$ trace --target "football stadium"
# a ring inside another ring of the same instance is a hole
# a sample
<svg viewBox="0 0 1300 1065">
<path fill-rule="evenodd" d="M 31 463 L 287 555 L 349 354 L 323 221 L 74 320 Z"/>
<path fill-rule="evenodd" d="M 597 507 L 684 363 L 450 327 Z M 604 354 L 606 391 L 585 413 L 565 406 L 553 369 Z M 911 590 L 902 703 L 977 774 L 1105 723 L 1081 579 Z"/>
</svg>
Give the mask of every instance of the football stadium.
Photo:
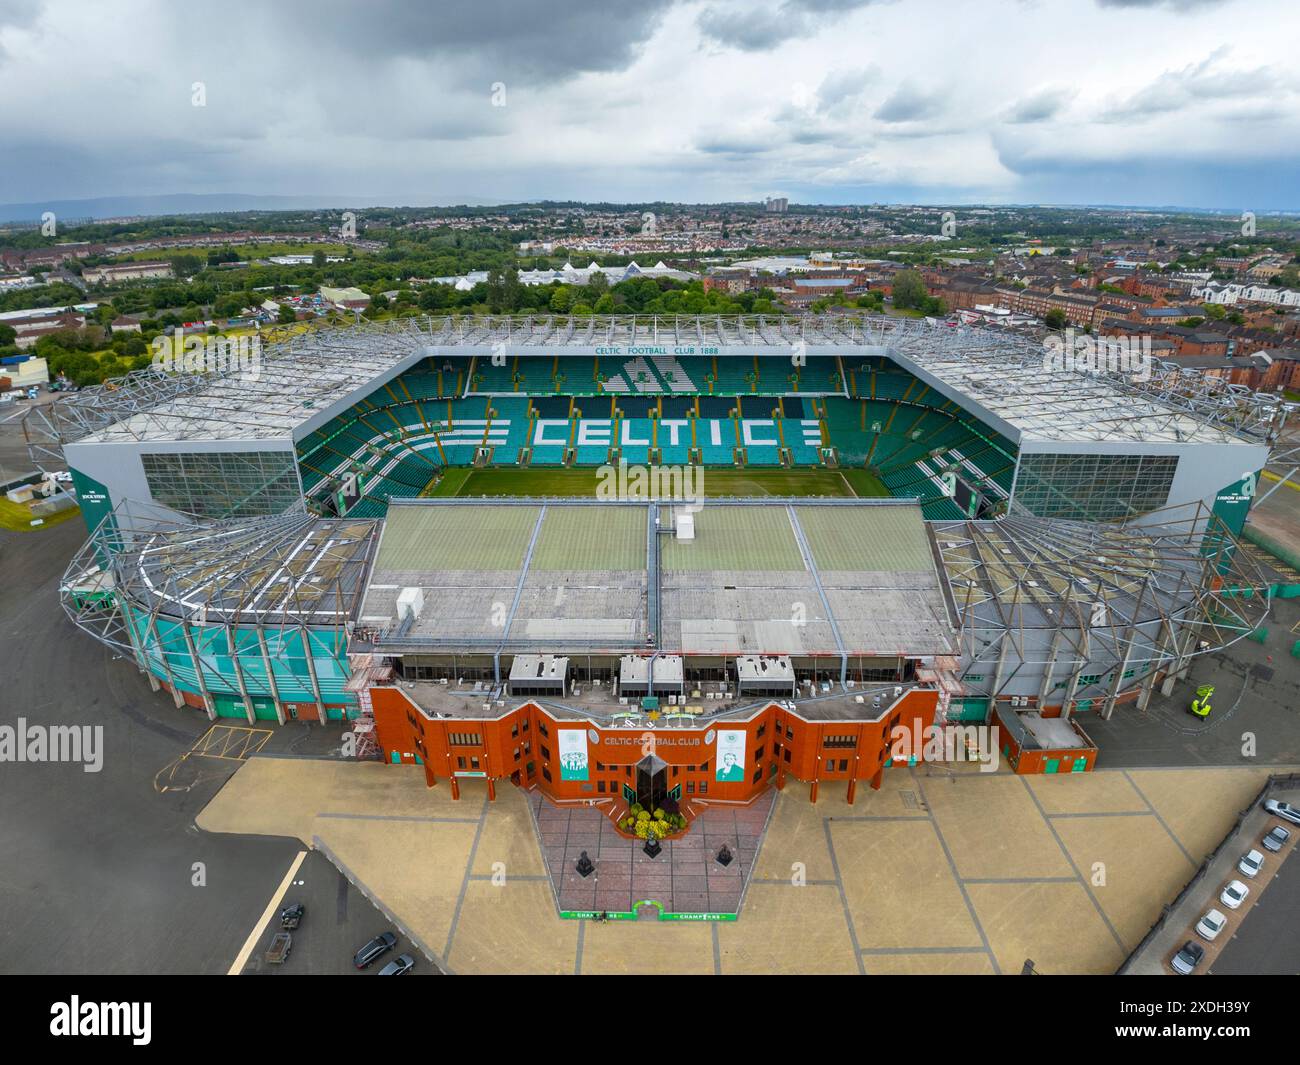
<svg viewBox="0 0 1300 1065">
<path fill-rule="evenodd" d="M 1001 755 L 1019 772 L 1083 772 L 1096 762 L 1086 722 L 1173 692 L 1194 656 L 1252 635 L 1267 612 L 1269 581 L 1235 545 L 1285 412 L 1274 399 L 1164 363 L 1137 377 L 1050 367 L 1040 346 L 1013 334 L 934 321 L 836 315 L 792 318 L 423 318 L 310 330 L 267 349 L 255 368 L 169 374 L 147 369 L 30 412 L 24 427 L 37 464 L 67 463 L 92 535 L 64 576 L 63 605 L 78 627 L 126 654 L 160 691 L 215 720 L 339 722 L 362 756 L 423 766 L 429 786 L 475 777 L 537 790 L 554 802 L 599 803 L 619 825 L 629 810 L 668 807 L 686 819 L 710 803 L 751 803 L 788 782 L 878 786 L 888 767 L 924 758 L 920 745 L 900 749 L 897 731 L 997 725 Z"/>
</svg>

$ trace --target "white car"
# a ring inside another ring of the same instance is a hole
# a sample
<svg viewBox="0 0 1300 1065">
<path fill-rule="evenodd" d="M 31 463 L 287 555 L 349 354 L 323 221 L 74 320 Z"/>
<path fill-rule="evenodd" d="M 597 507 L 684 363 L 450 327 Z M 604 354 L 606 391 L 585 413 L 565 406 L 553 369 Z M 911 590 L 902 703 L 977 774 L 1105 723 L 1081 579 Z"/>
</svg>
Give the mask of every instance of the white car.
<svg viewBox="0 0 1300 1065">
<path fill-rule="evenodd" d="M 1255 878 L 1258 874 L 1262 867 L 1264 856 L 1260 851 L 1252 849 L 1239 860 L 1238 865 L 1239 871 L 1249 878 Z"/>
<path fill-rule="evenodd" d="M 1234 910 L 1238 909 L 1249 895 L 1250 891 L 1249 887 L 1239 880 L 1232 880 L 1223 890 L 1220 896 L 1220 901 L 1230 909 Z"/>
<path fill-rule="evenodd" d="M 1294 824 L 1300 825 L 1300 809 L 1285 802 L 1269 799 L 1264 802 L 1264 808 L 1269 812 Z"/>
<path fill-rule="evenodd" d="M 1225 915 L 1216 909 L 1211 909 L 1201 918 L 1195 927 L 1197 934 L 1207 941 L 1214 941 L 1226 925 L 1227 919 Z"/>
</svg>

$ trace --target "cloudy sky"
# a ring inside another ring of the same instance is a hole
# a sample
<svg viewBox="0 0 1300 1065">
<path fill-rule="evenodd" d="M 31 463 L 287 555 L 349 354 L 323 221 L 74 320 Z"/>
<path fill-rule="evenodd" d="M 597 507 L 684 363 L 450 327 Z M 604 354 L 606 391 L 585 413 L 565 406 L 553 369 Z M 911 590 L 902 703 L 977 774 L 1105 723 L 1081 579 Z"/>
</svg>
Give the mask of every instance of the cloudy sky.
<svg viewBox="0 0 1300 1065">
<path fill-rule="evenodd" d="M 1163 204 L 1257 210 L 1300 209 L 1300 8 L 1296 0 L 639 0 L 363 0 L 278 0 L 257 4 L 234 0 L 0 0 L 0 203 L 129 195 L 236 193 L 339 197 L 340 202 L 417 204 L 535 199 L 717 201 L 784 195 L 801 202 L 1018 202 Z"/>
</svg>

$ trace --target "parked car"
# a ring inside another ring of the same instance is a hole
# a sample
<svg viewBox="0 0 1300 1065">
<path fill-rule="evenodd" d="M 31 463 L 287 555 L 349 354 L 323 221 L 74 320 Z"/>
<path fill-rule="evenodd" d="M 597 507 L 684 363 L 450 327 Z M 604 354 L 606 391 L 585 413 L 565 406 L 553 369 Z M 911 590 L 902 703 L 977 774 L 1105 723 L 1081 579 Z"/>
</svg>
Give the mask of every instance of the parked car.
<svg viewBox="0 0 1300 1065">
<path fill-rule="evenodd" d="M 402 975 L 408 973 L 414 964 L 414 960 L 412 956 L 404 954 L 396 959 L 388 963 L 379 971 L 378 975 Z"/>
<path fill-rule="evenodd" d="M 359 969 L 365 969 L 381 956 L 393 948 L 397 941 L 395 934 L 390 931 L 386 931 L 364 945 L 354 956 L 354 966 Z"/>
<path fill-rule="evenodd" d="M 1264 858 L 1260 851 L 1252 849 L 1239 860 L 1238 865 L 1239 871 L 1249 878 L 1255 878 L 1261 870 Z"/>
<path fill-rule="evenodd" d="M 1170 964 L 1174 972 L 1183 975 L 1191 975 L 1204 956 L 1204 948 L 1195 942 L 1188 940 L 1180 949 L 1171 960 Z"/>
<path fill-rule="evenodd" d="M 1265 849 L 1275 853 L 1281 850 L 1290 837 L 1290 832 L 1281 826 L 1275 826 L 1262 837 L 1261 844 Z"/>
<path fill-rule="evenodd" d="M 1285 802 L 1269 799 L 1264 802 L 1264 807 L 1267 811 L 1296 825 L 1300 825 L 1300 809 Z"/>
<path fill-rule="evenodd" d="M 1211 909 L 1200 919 L 1195 927 L 1197 934 L 1208 941 L 1214 941 L 1226 925 L 1227 921 L 1226 915 L 1215 909 Z"/>
<path fill-rule="evenodd" d="M 1249 895 L 1250 891 L 1249 887 L 1239 880 L 1232 880 L 1223 890 L 1220 896 L 1220 901 L 1230 909 L 1234 910 L 1238 909 Z"/>
</svg>

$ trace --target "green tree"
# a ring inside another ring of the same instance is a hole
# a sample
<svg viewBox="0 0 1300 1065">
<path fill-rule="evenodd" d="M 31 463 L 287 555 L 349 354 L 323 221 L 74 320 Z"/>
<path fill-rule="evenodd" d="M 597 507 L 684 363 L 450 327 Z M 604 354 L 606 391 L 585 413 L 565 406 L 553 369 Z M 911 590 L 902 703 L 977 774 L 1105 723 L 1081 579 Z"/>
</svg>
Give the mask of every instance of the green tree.
<svg viewBox="0 0 1300 1065">
<path fill-rule="evenodd" d="M 296 320 L 296 314 L 293 308 L 289 304 L 281 305 L 278 315 L 278 321 L 282 324 L 293 324 Z"/>
<path fill-rule="evenodd" d="M 918 271 L 908 269 L 899 272 L 894 279 L 892 288 L 893 304 L 897 309 L 921 309 L 929 296 L 924 282 Z"/>
</svg>

